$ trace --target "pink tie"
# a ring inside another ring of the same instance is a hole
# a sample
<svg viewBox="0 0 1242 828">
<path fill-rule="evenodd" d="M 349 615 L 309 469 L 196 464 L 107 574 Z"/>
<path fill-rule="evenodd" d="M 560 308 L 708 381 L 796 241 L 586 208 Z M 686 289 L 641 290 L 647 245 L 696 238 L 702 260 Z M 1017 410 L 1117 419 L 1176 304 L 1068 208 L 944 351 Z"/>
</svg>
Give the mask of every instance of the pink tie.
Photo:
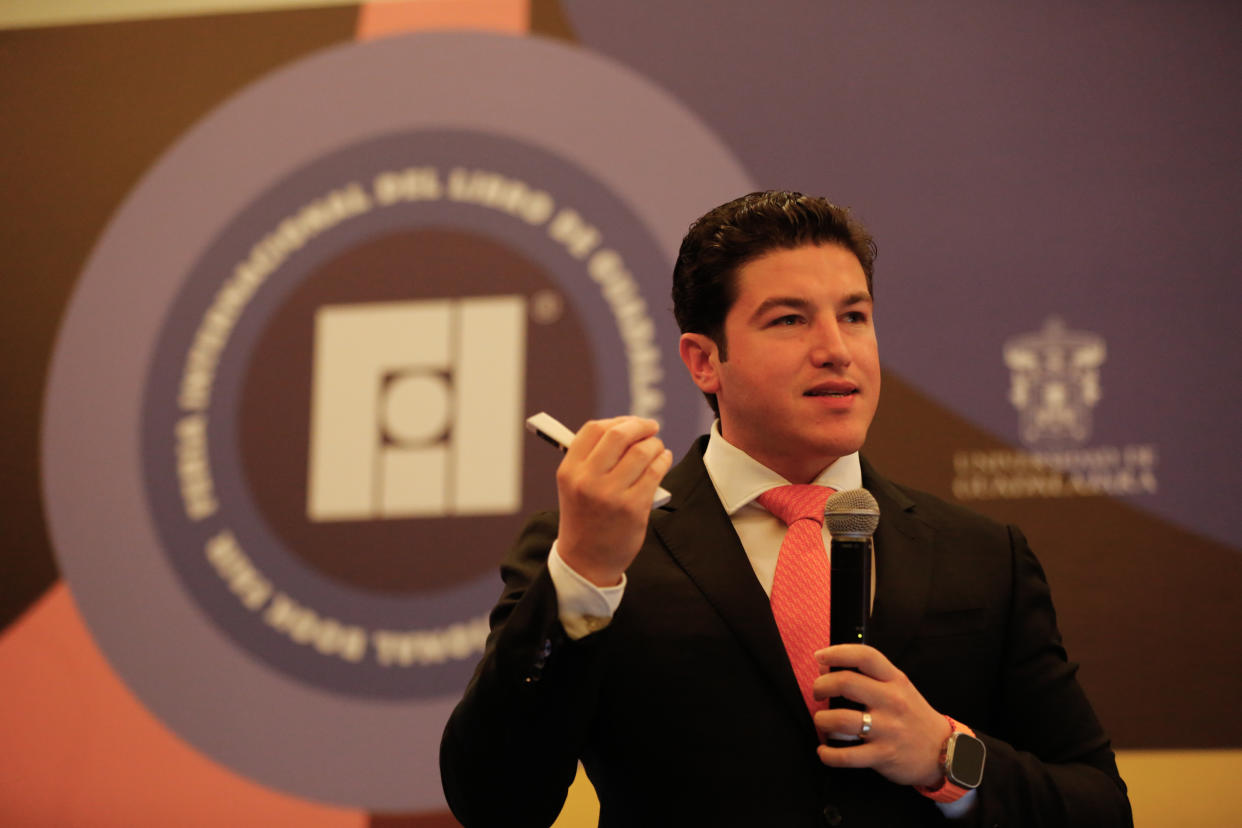
<svg viewBox="0 0 1242 828">
<path fill-rule="evenodd" d="M 769 490 L 758 496 L 757 501 L 787 524 L 788 530 L 780 548 L 770 599 L 772 610 L 788 656 L 808 708 L 812 714 L 825 706 L 812 697 L 812 683 L 821 674 L 812 653 L 829 645 L 830 569 L 822 536 L 825 503 L 835 489 L 816 485 L 786 485 Z"/>
</svg>

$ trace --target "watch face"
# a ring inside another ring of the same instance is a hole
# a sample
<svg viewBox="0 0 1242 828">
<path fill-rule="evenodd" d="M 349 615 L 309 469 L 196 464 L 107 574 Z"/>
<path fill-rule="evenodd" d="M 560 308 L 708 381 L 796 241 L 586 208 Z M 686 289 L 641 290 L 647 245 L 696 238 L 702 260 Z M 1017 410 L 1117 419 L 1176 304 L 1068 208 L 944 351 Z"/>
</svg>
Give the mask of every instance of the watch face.
<svg viewBox="0 0 1242 828">
<path fill-rule="evenodd" d="M 982 779 L 986 750 L 981 740 L 964 733 L 956 733 L 951 740 L 946 758 L 947 772 L 950 781 L 959 786 L 972 789 L 978 786 Z"/>
</svg>

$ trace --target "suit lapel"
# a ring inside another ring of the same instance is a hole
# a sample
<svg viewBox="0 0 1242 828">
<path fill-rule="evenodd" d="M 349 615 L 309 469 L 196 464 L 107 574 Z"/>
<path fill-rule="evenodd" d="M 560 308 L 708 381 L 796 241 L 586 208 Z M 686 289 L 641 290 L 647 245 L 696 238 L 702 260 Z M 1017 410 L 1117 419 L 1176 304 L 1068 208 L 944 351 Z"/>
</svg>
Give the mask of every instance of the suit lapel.
<svg viewBox="0 0 1242 828">
<path fill-rule="evenodd" d="M 919 627 L 928 605 L 931 587 L 935 536 L 931 528 L 916 515 L 913 501 L 890 482 L 881 477 L 863 460 L 863 486 L 875 496 L 880 509 L 881 519 L 874 537 L 877 586 L 870 633 L 871 643 L 893 661 L 897 660 Z"/>
<path fill-rule="evenodd" d="M 651 527 L 670 555 L 719 614 L 768 679 L 785 707 L 807 728 L 812 725 L 770 609 L 770 605 L 702 464 L 702 452 L 707 438 L 702 438 L 666 478 L 664 485 L 674 495 L 668 504 L 652 514 Z M 919 627 L 929 602 L 936 535 L 915 513 L 914 502 L 863 460 L 863 484 L 876 498 L 882 517 L 874 537 L 877 587 L 871 622 L 871 644 L 896 661 Z"/>
<path fill-rule="evenodd" d="M 813 727 L 787 656 L 766 595 L 701 462 L 705 438 L 699 442 L 667 477 L 664 484 L 673 494 L 670 503 L 652 515 L 652 527 L 672 558 L 693 582 L 757 663 L 757 667 L 769 680 L 782 703 L 812 733 Z"/>
</svg>

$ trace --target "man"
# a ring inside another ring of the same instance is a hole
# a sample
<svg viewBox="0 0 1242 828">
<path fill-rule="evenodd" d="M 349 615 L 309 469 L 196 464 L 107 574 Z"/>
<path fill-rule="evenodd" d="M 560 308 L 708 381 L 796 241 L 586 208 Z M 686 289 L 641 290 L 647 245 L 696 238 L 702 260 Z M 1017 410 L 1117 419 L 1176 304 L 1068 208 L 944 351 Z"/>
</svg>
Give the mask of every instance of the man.
<svg viewBox="0 0 1242 828">
<path fill-rule="evenodd" d="M 673 294 L 683 362 L 719 418 L 675 468 L 651 421 L 626 416 L 588 423 L 579 431 L 557 473 L 560 512 L 534 516 L 502 568 L 505 586 L 482 663 L 445 730 L 440 761 L 446 796 L 464 825 L 550 825 L 582 760 L 601 800 L 601 825 L 934 825 L 1130 825 L 1130 809 L 1111 748 L 1064 655 L 1044 574 L 1018 531 L 881 478 L 858 454 L 879 401 L 880 371 L 872 310 L 873 242 L 846 210 L 796 192 L 751 193 L 715 209 L 691 226 L 675 265 Z M 822 613 L 788 608 L 788 595 L 815 603 L 821 590 L 800 590 L 808 572 L 825 566 L 824 529 L 782 514 L 768 490 L 815 494 L 861 487 L 875 495 L 882 516 L 876 533 L 872 644 L 831 646 L 814 628 Z M 950 743 L 957 759 L 986 750 L 982 777 L 945 759 Z M 673 499 L 652 512 L 652 496 L 661 479 Z M 828 708 L 827 699 L 844 696 L 865 709 Z"/>
</svg>

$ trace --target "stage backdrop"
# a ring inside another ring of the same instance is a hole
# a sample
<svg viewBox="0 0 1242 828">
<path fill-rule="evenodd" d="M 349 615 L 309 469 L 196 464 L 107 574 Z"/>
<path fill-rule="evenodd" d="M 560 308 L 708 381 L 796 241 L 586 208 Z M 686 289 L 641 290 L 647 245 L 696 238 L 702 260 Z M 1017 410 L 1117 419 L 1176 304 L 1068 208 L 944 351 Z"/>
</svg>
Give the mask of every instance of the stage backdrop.
<svg viewBox="0 0 1242 828">
<path fill-rule="evenodd" d="M 1023 527 L 1049 572 L 1067 645 L 1118 749 L 1140 824 L 1234 825 L 1241 816 L 1242 719 L 1231 712 L 1242 691 L 1242 533 L 1230 492 L 1242 486 L 1232 414 L 1242 403 L 1235 315 L 1241 304 L 1242 117 L 1233 102 L 1242 65 L 1239 8 L 1223 3 L 875 3 L 424 0 L 360 5 L 214 3 L 168 14 L 168 4 L 8 4 L 0 13 L 2 335 L 4 339 L 0 673 L 0 823 L 28 825 L 449 825 L 435 767 L 439 732 L 480 654 L 500 556 L 527 512 L 553 505 L 556 454 L 521 431 L 524 415 L 545 409 L 570 424 L 627 410 L 657 418 L 678 451 L 707 426 L 709 413 L 679 364 L 667 290 L 672 260 L 688 221 L 720 201 L 756 188 L 798 188 L 852 206 L 878 237 L 877 319 L 886 371 L 883 403 L 866 452 L 889 475 Z M 592 794 L 581 779 L 559 824 L 592 824 Z"/>
</svg>

